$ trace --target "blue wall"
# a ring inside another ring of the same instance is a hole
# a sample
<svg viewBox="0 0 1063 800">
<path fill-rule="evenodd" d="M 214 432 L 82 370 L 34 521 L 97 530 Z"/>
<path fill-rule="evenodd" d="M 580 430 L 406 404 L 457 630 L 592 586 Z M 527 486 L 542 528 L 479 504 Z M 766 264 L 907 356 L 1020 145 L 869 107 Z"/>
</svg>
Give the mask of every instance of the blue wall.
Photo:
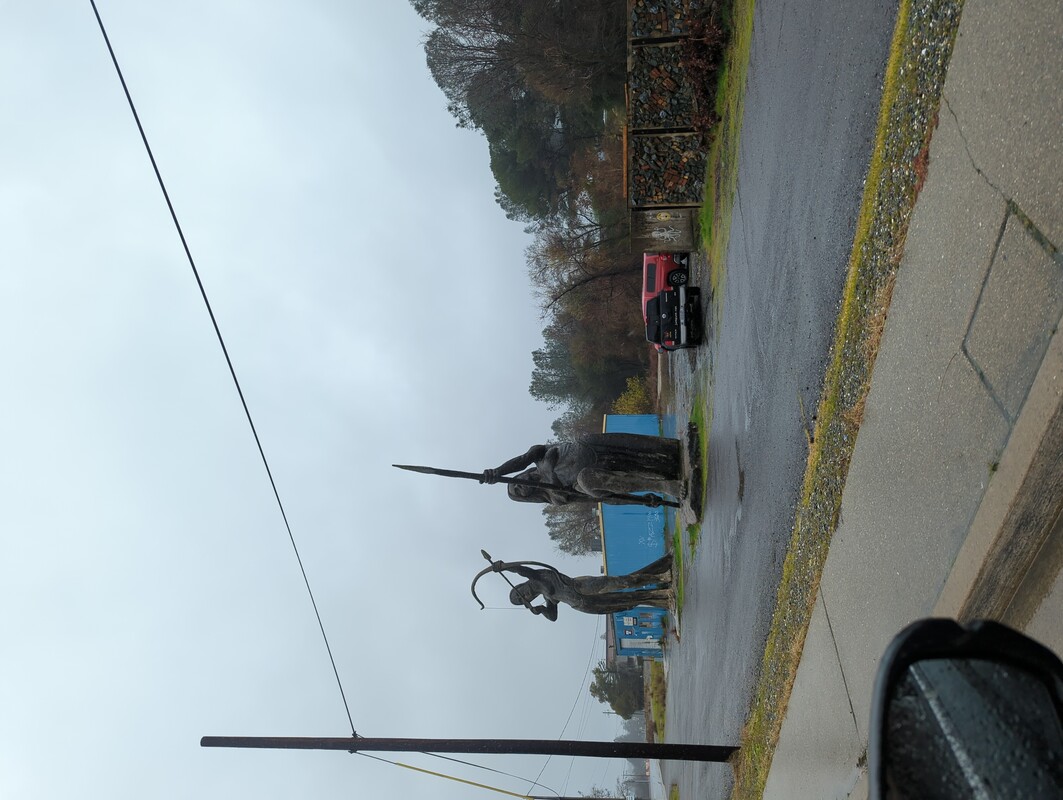
<svg viewBox="0 0 1063 800">
<path fill-rule="evenodd" d="M 605 416 L 604 433 L 632 433 L 650 435 L 661 435 L 661 418 L 654 414 L 630 415 L 611 414 Z"/>
<path fill-rule="evenodd" d="M 676 419 L 674 415 L 661 415 L 651 414 L 631 415 L 609 414 L 605 416 L 603 432 L 631 433 L 678 438 L 676 431 Z"/>
<path fill-rule="evenodd" d="M 624 505 L 601 505 L 603 553 L 606 574 L 622 574 L 634 571 L 663 556 L 666 551 L 665 537 L 674 515 L 674 509 Z M 666 611 L 649 607 L 640 607 L 633 611 L 615 613 L 612 617 L 619 654 L 649 657 L 660 657 L 661 651 L 659 643 L 665 632 L 662 624 Z M 657 436 L 671 428 L 665 435 L 674 436 L 674 418 L 662 420 L 656 415 L 606 415 L 604 432 L 633 433 Z M 643 644 L 637 644 L 632 640 L 642 640 Z"/>
</svg>

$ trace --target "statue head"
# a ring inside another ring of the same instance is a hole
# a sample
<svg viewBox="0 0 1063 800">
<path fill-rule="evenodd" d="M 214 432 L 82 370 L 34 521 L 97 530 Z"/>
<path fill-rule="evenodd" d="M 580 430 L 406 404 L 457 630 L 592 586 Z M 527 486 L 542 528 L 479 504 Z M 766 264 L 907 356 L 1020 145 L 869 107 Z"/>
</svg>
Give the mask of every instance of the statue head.
<svg viewBox="0 0 1063 800">
<path fill-rule="evenodd" d="M 542 493 L 537 487 L 533 487 L 517 484 L 508 484 L 507 491 L 510 499 L 523 502 L 527 502 L 533 499 L 536 495 Z"/>
<path fill-rule="evenodd" d="M 519 502 L 529 502 L 544 503 L 551 501 L 545 490 L 539 487 L 516 484 L 509 484 L 506 489 L 510 499 Z M 537 467 L 531 467 L 513 477 L 531 481 L 541 481 L 540 475 Z"/>
<path fill-rule="evenodd" d="M 531 584 L 526 582 L 512 588 L 509 596 L 510 602 L 514 605 L 524 605 L 531 602 L 537 596 L 538 591 L 533 588 Z"/>
</svg>

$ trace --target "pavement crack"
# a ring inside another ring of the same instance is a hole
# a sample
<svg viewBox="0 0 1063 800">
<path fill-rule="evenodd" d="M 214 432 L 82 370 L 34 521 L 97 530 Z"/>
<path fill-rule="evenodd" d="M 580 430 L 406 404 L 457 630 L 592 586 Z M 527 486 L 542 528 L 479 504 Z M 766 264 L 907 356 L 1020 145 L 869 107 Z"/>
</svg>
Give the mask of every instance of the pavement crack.
<svg viewBox="0 0 1063 800">
<path fill-rule="evenodd" d="M 1049 239 L 1017 204 L 1014 199 L 1009 197 L 1001 188 L 991 181 L 984 171 L 979 167 L 971 151 L 970 146 L 958 117 L 945 95 L 942 94 L 941 100 L 956 124 L 957 131 L 963 144 L 965 151 L 973 169 L 985 182 L 990 188 L 1000 195 L 1007 205 L 1008 213 L 1017 217 L 1028 233 L 1049 255 L 1054 260 L 1060 260 L 1060 247 Z"/>
<path fill-rule="evenodd" d="M 985 182 L 989 187 L 999 194 L 1006 203 L 1012 204 L 1012 201 L 1001 188 L 994 183 L 978 165 L 971 151 L 969 143 L 964 132 L 963 127 L 956 113 L 951 106 L 947 97 L 942 92 L 941 101 L 944 105 L 955 122 L 959 136 L 963 143 L 964 149 L 973 169 Z"/>
<path fill-rule="evenodd" d="M 1036 241 L 1038 245 L 1044 249 L 1050 258 L 1058 262 L 1060 261 L 1060 248 L 1046 236 L 1027 214 L 1014 202 L 1009 202 L 1009 212 L 1015 216 L 1023 227 L 1028 235 Z"/>
<path fill-rule="evenodd" d="M 822 585 L 819 588 L 819 598 L 823 608 L 824 614 L 835 652 L 838 666 L 854 726 L 858 741 L 861 736 L 859 724 L 854 709 L 850 690 L 848 686 L 845 674 L 845 670 L 841 660 L 836 638 L 827 608 L 824 589 Z"/>
</svg>

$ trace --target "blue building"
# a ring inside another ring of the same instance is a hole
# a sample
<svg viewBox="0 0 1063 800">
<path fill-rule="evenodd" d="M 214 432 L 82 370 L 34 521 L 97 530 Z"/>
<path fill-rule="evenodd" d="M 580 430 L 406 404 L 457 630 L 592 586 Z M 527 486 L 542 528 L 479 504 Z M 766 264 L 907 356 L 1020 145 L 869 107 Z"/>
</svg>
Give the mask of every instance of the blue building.
<svg viewBox="0 0 1063 800">
<path fill-rule="evenodd" d="M 674 522 L 674 508 L 601 504 L 602 543 L 605 574 L 622 574 L 634 571 L 664 555 L 666 551 L 666 532 Z M 607 635 L 607 664 L 617 657 L 660 658 L 662 651 L 662 641 L 666 633 L 667 612 L 653 607 L 641 606 L 629 611 L 612 614 Z M 604 432 L 634 433 L 652 435 L 674 435 L 674 421 L 651 415 L 605 415 Z"/>
</svg>

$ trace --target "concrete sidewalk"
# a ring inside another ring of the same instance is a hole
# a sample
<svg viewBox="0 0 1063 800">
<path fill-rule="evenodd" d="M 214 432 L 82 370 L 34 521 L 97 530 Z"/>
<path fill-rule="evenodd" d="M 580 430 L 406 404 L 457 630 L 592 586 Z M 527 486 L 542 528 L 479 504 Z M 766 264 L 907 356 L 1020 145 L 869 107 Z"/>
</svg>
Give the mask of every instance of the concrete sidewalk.
<svg viewBox="0 0 1063 800">
<path fill-rule="evenodd" d="M 1057 0 L 1033 0 L 1018 5 L 966 0 L 944 89 L 938 128 L 931 143 L 929 177 L 917 202 L 843 497 L 842 508 L 765 793 L 765 798 L 866 798 L 866 754 L 872 685 L 879 659 L 893 635 L 914 619 L 932 615 L 1003 618 L 1063 654 L 1063 536 L 1059 516 L 1063 503 L 1063 336 L 1057 332 L 1063 311 L 1063 72 L 1063 8 Z"/>
</svg>

